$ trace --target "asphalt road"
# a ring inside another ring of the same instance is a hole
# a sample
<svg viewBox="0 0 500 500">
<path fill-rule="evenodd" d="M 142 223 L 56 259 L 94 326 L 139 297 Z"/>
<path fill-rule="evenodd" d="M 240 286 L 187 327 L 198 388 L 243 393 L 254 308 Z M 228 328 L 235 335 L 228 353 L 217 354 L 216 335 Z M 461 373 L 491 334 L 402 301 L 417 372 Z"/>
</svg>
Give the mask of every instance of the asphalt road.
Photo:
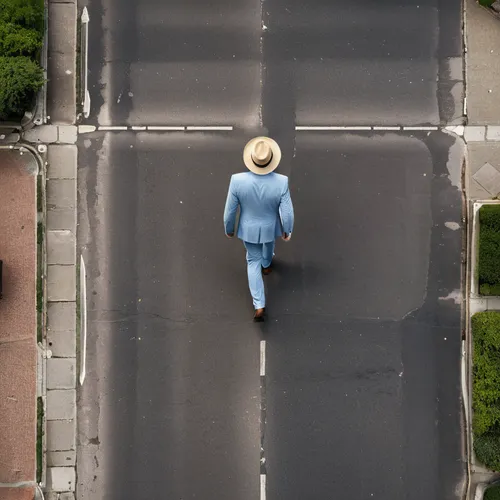
<svg viewBox="0 0 500 500">
<path fill-rule="evenodd" d="M 260 474 L 267 475 L 267 499 L 459 499 L 464 479 L 460 395 L 461 193 L 462 143 L 446 133 L 295 133 L 295 125 L 380 124 L 446 124 L 461 114 L 460 6 L 434 1 L 347 5 L 341 2 L 255 1 L 183 2 L 179 1 L 90 1 L 92 122 L 104 125 L 234 125 L 235 131 L 197 134 L 93 133 L 79 138 L 79 244 L 88 267 L 89 318 L 88 377 L 79 395 L 78 496 L 79 500 L 204 499 L 262 499 Z M 284 155 L 280 171 L 290 176 L 297 221 L 293 241 L 277 247 L 276 271 L 267 278 L 269 320 L 263 325 L 252 324 L 242 244 L 224 238 L 221 218 L 230 174 L 242 170 L 241 152 L 246 140 L 260 131 L 279 139 Z M 260 378 L 260 341 L 266 341 L 266 373 Z"/>
</svg>

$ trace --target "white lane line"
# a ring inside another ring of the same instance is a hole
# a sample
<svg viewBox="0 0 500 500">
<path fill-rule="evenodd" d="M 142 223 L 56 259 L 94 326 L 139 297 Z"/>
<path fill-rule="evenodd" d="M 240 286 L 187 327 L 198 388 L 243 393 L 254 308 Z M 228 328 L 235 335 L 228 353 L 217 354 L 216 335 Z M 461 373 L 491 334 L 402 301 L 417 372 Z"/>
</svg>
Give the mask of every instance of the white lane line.
<svg viewBox="0 0 500 500">
<path fill-rule="evenodd" d="M 128 127 L 126 126 L 99 126 L 98 129 L 100 131 L 124 131 L 128 130 Z"/>
<path fill-rule="evenodd" d="M 233 126 L 188 126 L 187 125 L 186 130 L 191 131 L 231 131 L 233 130 Z"/>
<path fill-rule="evenodd" d="M 439 126 L 296 126 L 295 131 L 435 131 L 439 130 Z"/>
<path fill-rule="evenodd" d="M 440 128 L 436 126 L 406 126 L 402 128 L 405 131 L 436 131 Z"/>
<path fill-rule="evenodd" d="M 370 126 L 297 126 L 294 128 L 298 131 L 333 131 L 362 130 L 368 131 L 373 128 Z"/>
<path fill-rule="evenodd" d="M 147 127 L 148 131 L 184 131 L 186 127 L 182 126 L 149 126 Z"/>
<path fill-rule="evenodd" d="M 85 118 L 88 118 L 90 113 L 90 105 L 91 107 L 90 94 L 88 88 L 88 60 L 89 30 L 89 21 L 90 21 L 87 7 L 84 7 L 81 18 L 82 30 L 81 35 L 84 39 L 84 43 L 82 40 L 83 56 L 83 68 L 84 76 L 83 97 L 84 95 L 83 104 L 83 114 Z"/>
<path fill-rule="evenodd" d="M 136 131 L 144 131 L 148 128 L 145 126 L 133 126 L 132 125 L 131 130 Z"/>
<path fill-rule="evenodd" d="M 260 477 L 260 500 L 266 500 L 266 476 L 265 474 L 261 474 Z"/>
<path fill-rule="evenodd" d="M 265 376 L 266 372 L 266 341 L 261 341 L 260 344 L 260 375 L 261 377 Z"/>
<path fill-rule="evenodd" d="M 80 384 L 82 386 L 86 375 L 86 358 L 87 336 L 87 309 L 86 286 L 86 274 L 85 263 L 82 255 L 81 254 L 80 273 L 80 313 L 81 317 L 80 334 L 80 351 L 81 355 L 80 364 L 80 374 L 79 378 Z"/>
</svg>

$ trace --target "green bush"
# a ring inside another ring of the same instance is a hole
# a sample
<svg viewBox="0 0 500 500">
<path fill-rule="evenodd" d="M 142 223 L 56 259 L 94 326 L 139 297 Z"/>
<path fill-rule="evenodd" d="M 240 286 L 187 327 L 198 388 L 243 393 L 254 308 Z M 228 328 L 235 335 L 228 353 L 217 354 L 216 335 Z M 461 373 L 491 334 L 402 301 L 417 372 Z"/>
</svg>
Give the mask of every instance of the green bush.
<svg viewBox="0 0 500 500">
<path fill-rule="evenodd" d="M 491 295 L 500 293 L 500 205 L 483 205 L 479 211 L 479 247 L 478 274 L 480 293 L 484 295 Z"/>
<path fill-rule="evenodd" d="M 483 500 L 500 500 L 500 485 L 495 485 L 490 487 L 486 490 L 484 495 Z"/>
<path fill-rule="evenodd" d="M 35 30 L 11 23 L 0 24 L 0 54 L 3 56 L 26 56 L 35 57 L 39 54 L 42 47 L 42 34 Z"/>
<path fill-rule="evenodd" d="M 14 23 L 27 28 L 34 28 L 43 34 L 44 22 L 44 0 L 0 0 L 0 24 L 7 23 Z"/>
<path fill-rule="evenodd" d="M 473 416 L 474 449 L 478 460 L 491 469 L 500 471 L 500 311 L 487 311 L 477 313 L 471 318 L 473 349 L 473 366 L 472 373 L 473 381 L 472 406 L 474 411 Z"/>
<path fill-rule="evenodd" d="M 41 88 L 44 82 L 43 71 L 39 65 L 27 57 L 0 57 L 0 120 L 6 120 L 15 116 L 22 116 L 31 105 L 36 92 Z"/>
<path fill-rule="evenodd" d="M 474 438 L 474 449 L 477 459 L 488 468 L 495 471 L 500 471 L 500 434 L 497 432 L 488 433 Z"/>
<path fill-rule="evenodd" d="M 492 311 L 487 311 L 475 314 L 472 318 L 473 350 L 473 394 L 472 401 L 474 412 L 473 427 L 475 434 L 479 436 L 486 433 L 500 425 L 500 312 Z"/>
<path fill-rule="evenodd" d="M 44 0 L 0 0 L 0 120 L 15 120 L 21 117 L 33 104 L 34 96 L 43 84 L 43 71 L 39 63 L 43 40 L 44 26 Z"/>
</svg>

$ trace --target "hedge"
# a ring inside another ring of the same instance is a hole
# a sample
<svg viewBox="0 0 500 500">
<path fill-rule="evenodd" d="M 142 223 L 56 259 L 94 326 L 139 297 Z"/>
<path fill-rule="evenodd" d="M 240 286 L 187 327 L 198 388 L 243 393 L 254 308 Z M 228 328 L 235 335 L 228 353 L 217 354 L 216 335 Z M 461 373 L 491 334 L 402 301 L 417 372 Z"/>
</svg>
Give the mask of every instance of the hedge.
<svg viewBox="0 0 500 500">
<path fill-rule="evenodd" d="M 479 461 L 491 469 L 500 471 L 500 311 L 486 311 L 475 314 L 471 319 L 473 342 L 473 366 L 472 370 L 473 382 L 473 392 L 472 396 L 473 418 L 474 450 Z"/>
<path fill-rule="evenodd" d="M 32 107 L 36 93 L 42 86 L 44 82 L 42 69 L 39 63 L 43 39 L 44 25 L 44 0 L 0 0 L 0 120 L 7 120 L 19 118 Z"/>
<path fill-rule="evenodd" d="M 20 116 L 31 106 L 33 97 L 36 91 L 40 89 L 44 81 L 43 71 L 39 64 L 26 57 L 0 57 L 0 120 L 6 120 L 13 116 Z"/>
<path fill-rule="evenodd" d="M 42 47 L 43 36 L 36 30 L 11 23 L 7 23 L 5 24 L 0 24 L 0 53 L 4 56 L 26 56 L 35 58 L 39 54 Z"/>
<path fill-rule="evenodd" d="M 483 205 L 479 211 L 479 249 L 478 268 L 479 290 L 481 295 L 500 295 L 500 205 Z"/>
<path fill-rule="evenodd" d="M 495 485 L 490 487 L 486 490 L 484 495 L 483 500 L 500 500 L 500 485 Z"/>
<path fill-rule="evenodd" d="M 29 28 L 37 29 L 42 34 L 44 27 L 44 0 L 0 0 L 0 23 L 14 23 Z"/>
</svg>

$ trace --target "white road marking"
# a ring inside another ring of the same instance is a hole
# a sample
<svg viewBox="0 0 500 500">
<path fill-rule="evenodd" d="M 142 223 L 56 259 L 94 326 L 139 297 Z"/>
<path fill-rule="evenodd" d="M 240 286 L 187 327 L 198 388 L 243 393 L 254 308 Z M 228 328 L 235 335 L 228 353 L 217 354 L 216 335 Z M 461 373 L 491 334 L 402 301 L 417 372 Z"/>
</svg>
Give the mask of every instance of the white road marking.
<svg viewBox="0 0 500 500">
<path fill-rule="evenodd" d="M 95 131 L 96 131 L 96 127 L 91 125 L 79 125 L 78 128 L 78 133 L 82 134 L 85 133 L 91 133 Z"/>
<path fill-rule="evenodd" d="M 90 94 L 88 88 L 88 51 L 89 29 L 89 16 L 88 12 L 87 7 L 84 7 L 81 18 L 82 30 L 81 36 L 86 40 L 82 43 L 83 49 L 83 62 L 84 80 L 83 97 L 84 95 L 83 104 L 83 114 L 85 118 L 88 118 L 90 113 L 90 107 L 91 103 L 90 98 Z"/>
<path fill-rule="evenodd" d="M 86 375 L 86 357 L 87 335 L 87 310 L 86 287 L 86 274 L 85 263 L 82 255 L 81 254 L 80 273 L 80 318 L 81 322 L 80 329 L 80 352 L 81 356 L 80 363 L 80 374 L 79 378 L 80 384 L 82 386 Z"/>
<path fill-rule="evenodd" d="M 374 126 L 296 126 L 295 131 L 435 131 L 439 130 L 439 126 L 378 126 L 372 125 Z"/>
<path fill-rule="evenodd" d="M 131 130 L 136 131 L 144 131 L 148 128 L 145 126 L 133 126 L 132 125 Z"/>
<path fill-rule="evenodd" d="M 186 127 L 182 126 L 149 126 L 147 127 L 148 131 L 184 131 Z"/>
<path fill-rule="evenodd" d="M 99 126 L 98 129 L 100 131 L 124 131 L 128 130 L 128 127 L 126 126 Z"/>
<path fill-rule="evenodd" d="M 233 130 L 233 126 L 188 126 L 187 125 L 186 130 L 191 131 L 231 131 Z"/>
<path fill-rule="evenodd" d="M 265 376 L 266 372 L 266 341 L 261 341 L 260 344 L 260 376 Z"/>
<path fill-rule="evenodd" d="M 435 126 L 407 126 L 403 127 L 404 132 L 405 131 L 435 131 L 439 129 L 439 127 Z"/>
<path fill-rule="evenodd" d="M 357 130 L 365 130 L 369 131 L 373 128 L 370 126 L 297 126 L 294 128 L 298 131 L 336 131 Z"/>
<path fill-rule="evenodd" d="M 260 500 L 266 500 L 266 476 L 265 474 L 261 474 L 260 477 Z"/>
</svg>

